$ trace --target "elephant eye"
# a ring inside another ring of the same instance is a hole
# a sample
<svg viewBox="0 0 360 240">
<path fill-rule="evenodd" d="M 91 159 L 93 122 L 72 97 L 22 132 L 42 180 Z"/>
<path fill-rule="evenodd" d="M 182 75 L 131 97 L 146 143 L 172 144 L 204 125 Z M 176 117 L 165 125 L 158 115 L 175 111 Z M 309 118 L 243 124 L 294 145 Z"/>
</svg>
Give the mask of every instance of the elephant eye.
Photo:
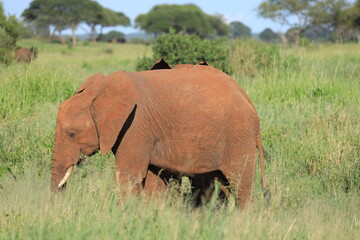
<svg viewBox="0 0 360 240">
<path fill-rule="evenodd" d="M 71 138 L 75 138 L 75 133 L 68 133 L 68 136 Z"/>
</svg>

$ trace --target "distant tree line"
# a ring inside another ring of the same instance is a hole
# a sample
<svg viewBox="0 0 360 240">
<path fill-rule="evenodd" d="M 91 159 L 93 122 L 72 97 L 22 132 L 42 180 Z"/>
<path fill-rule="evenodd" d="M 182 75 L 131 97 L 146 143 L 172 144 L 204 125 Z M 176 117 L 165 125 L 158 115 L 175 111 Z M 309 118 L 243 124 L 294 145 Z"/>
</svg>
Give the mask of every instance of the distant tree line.
<svg viewBox="0 0 360 240">
<path fill-rule="evenodd" d="M 359 44 L 360 42 L 360 0 L 358 0 L 353 4 L 351 4 L 345 0 L 265 0 L 257 8 L 258 14 L 262 17 L 267 18 L 285 25 L 289 26 L 290 28 L 286 35 L 280 36 L 284 42 L 291 38 L 298 47 L 301 36 L 305 36 L 309 37 L 309 33 L 318 34 L 329 35 L 329 33 L 335 35 L 335 41 L 340 42 L 344 37 L 349 38 L 357 37 Z"/>
<path fill-rule="evenodd" d="M 123 12 L 116 12 L 110 9 L 105 8 L 95 1 L 91 0 L 33 0 L 28 8 L 22 13 L 22 17 L 33 27 L 34 27 L 37 34 L 47 35 L 52 37 L 57 33 L 60 42 L 64 43 L 64 40 L 61 35 L 61 32 L 66 29 L 71 29 L 72 33 L 72 43 L 74 47 L 76 44 L 76 33 L 77 29 L 82 22 L 89 26 L 89 34 L 94 42 L 101 36 L 103 28 L 113 26 L 130 26 L 130 20 Z M 49 33 L 51 26 L 52 32 Z"/>
<path fill-rule="evenodd" d="M 288 43 L 293 41 L 297 46 L 303 36 L 310 39 L 333 40 L 340 43 L 343 39 L 356 39 L 360 42 L 360 0 L 353 3 L 343 0 L 264 0 L 256 9 L 260 17 L 269 19 L 289 27 L 287 33 L 276 33 L 267 28 L 257 36 L 263 41 Z M 124 13 L 105 8 L 93 0 L 33 0 L 28 8 L 22 13 L 22 17 L 37 34 L 52 37 L 57 34 L 59 41 L 64 42 L 61 36 L 62 30 L 71 29 L 72 33 L 72 45 L 76 44 L 75 34 L 78 28 L 87 25 L 86 29 L 94 43 L 98 40 L 109 41 L 102 33 L 104 28 L 114 26 L 130 26 L 130 20 Z M 228 24 L 223 16 L 219 14 L 210 15 L 205 13 L 197 6 L 193 4 L 178 5 L 174 4 L 163 4 L 154 6 L 148 13 L 141 14 L 136 17 L 134 26 L 156 36 L 162 33 L 168 33 L 172 30 L 176 33 L 193 34 L 201 38 L 210 38 L 218 36 L 224 36 L 232 38 L 251 37 L 252 33 L 250 28 L 239 21 L 235 21 Z"/>
</svg>

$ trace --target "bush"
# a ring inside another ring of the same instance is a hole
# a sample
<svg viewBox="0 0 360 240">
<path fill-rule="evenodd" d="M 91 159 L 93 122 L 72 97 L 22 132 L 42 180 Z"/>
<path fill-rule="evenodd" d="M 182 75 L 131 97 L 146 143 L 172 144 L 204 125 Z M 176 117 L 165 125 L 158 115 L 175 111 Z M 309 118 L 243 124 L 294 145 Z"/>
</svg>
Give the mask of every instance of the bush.
<svg viewBox="0 0 360 240">
<path fill-rule="evenodd" d="M 153 57 L 143 57 L 137 60 L 136 70 L 149 70 L 154 62 L 158 59 L 163 58 L 171 65 L 173 66 L 177 64 L 195 64 L 202 61 L 206 61 L 211 65 L 229 74 L 232 74 L 232 68 L 230 62 L 228 42 L 223 40 L 202 40 L 198 37 L 194 35 L 175 34 L 174 32 L 156 38 L 153 47 Z"/>
<path fill-rule="evenodd" d="M 133 38 L 128 41 L 128 42 L 132 44 L 141 44 L 148 45 L 152 44 L 153 40 L 152 38 L 147 39 L 141 38 Z"/>
<path fill-rule="evenodd" d="M 114 31 L 110 31 L 109 33 L 105 34 L 100 37 L 99 41 L 106 42 L 115 42 L 124 43 L 125 41 L 125 36 L 122 32 Z"/>
<path fill-rule="evenodd" d="M 3 63 L 7 64 L 11 63 L 14 49 L 15 49 L 16 43 L 20 35 L 20 25 L 15 16 L 12 16 L 6 17 L 4 13 L 3 7 L 1 1 L 0 3 L 0 62 Z"/>
<path fill-rule="evenodd" d="M 278 45 L 270 44 L 250 39 L 248 40 L 237 40 L 232 43 L 231 52 L 231 61 L 234 68 L 234 74 L 238 76 L 244 75 L 253 76 L 257 74 L 263 70 L 268 68 L 272 66 L 274 62 L 280 60 L 280 53 Z"/>
</svg>

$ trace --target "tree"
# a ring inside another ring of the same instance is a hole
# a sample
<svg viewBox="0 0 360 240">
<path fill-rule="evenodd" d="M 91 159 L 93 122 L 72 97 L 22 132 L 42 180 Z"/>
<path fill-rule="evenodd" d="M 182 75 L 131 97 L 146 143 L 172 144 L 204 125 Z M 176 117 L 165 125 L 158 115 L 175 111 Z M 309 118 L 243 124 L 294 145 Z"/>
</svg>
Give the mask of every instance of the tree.
<svg viewBox="0 0 360 240">
<path fill-rule="evenodd" d="M 125 42 L 125 37 L 124 33 L 116 31 L 111 31 L 106 34 L 102 35 L 99 39 L 99 41 L 108 42 Z"/>
<path fill-rule="evenodd" d="M 154 33 L 156 36 L 160 33 L 169 33 L 170 29 L 174 29 L 176 33 L 196 34 L 198 37 L 204 38 L 216 32 L 222 35 L 225 31 L 221 23 L 221 19 L 205 14 L 200 8 L 193 4 L 177 5 L 162 4 L 154 6 L 148 13 L 139 15 L 135 20 L 136 26 L 137 27 L 142 29 L 149 33 Z"/>
<path fill-rule="evenodd" d="M 312 41 L 328 41 L 332 40 L 332 31 L 328 28 L 324 26 L 309 26 L 302 34 L 303 37 L 307 38 Z"/>
<path fill-rule="evenodd" d="M 42 26 L 53 27 L 54 31 L 58 32 L 60 41 L 64 43 L 63 39 L 61 37 L 61 31 L 70 27 L 72 32 L 72 45 L 76 46 L 76 31 L 80 23 L 87 23 L 90 27 L 90 32 L 94 39 L 96 39 L 96 27 L 101 25 L 101 29 L 107 26 L 115 26 L 119 25 L 128 26 L 130 23 L 130 19 L 120 12 L 115 12 L 109 9 L 104 8 L 99 4 L 92 0 L 33 0 L 30 4 L 29 8 L 25 9 L 22 15 L 27 22 L 35 25 L 36 26 Z"/>
<path fill-rule="evenodd" d="M 22 16 L 28 23 L 33 25 L 37 29 L 41 29 L 42 32 L 44 32 L 44 29 L 49 29 L 51 25 L 53 27 L 53 31 L 51 35 L 53 35 L 58 31 L 58 37 L 60 42 L 65 43 L 61 35 L 62 31 L 67 28 L 68 24 L 68 20 L 66 15 L 64 13 L 58 6 L 61 4 L 62 0 L 33 0 L 30 4 L 28 8 L 23 11 Z"/>
<path fill-rule="evenodd" d="M 208 15 L 210 23 L 213 28 L 215 32 L 215 35 L 221 36 L 225 36 L 228 35 L 229 31 L 229 24 L 228 26 L 225 22 L 224 16 L 220 14 L 215 14 L 213 15 Z"/>
<path fill-rule="evenodd" d="M 279 39 L 278 35 L 269 28 L 264 29 L 259 35 L 259 37 L 262 41 L 269 42 L 275 42 L 279 40 Z"/>
<path fill-rule="evenodd" d="M 18 39 L 20 36 L 20 25 L 15 16 L 14 15 L 7 17 L 5 16 L 3 6 L 1 2 L 0 3 L 0 63 L 4 63 L 7 64 L 11 62 L 12 60 L 12 55 L 14 48 L 15 50 L 16 43 Z"/>
<path fill-rule="evenodd" d="M 348 16 L 349 22 L 349 28 L 351 28 L 354 35 L 356 35 L 356 37 L 359 45 L 360 43 L 360 0 L 357 0 L 354 5 L 349 9 L 346 10 L 346 16 Z"/>
<path fill-rule="evenodd" d="M 260 4 L 257 9 L 258 13 L 261 17 L 268 18 L 279 23 L 287 25 L 291 28 L 296 28 L 295 36 L 295 40 L 296 46 L 300 46 L 299 45 L 300 36 L 301 32 L 305 30 L 309 23 L 309 13 L 311 5 L 309 4 L 313 1 L 309 0 L 266 0 Z M 295 18 L 294 16 L 297 21 L 295 23 L 291 20 Z"/>
<path fill-rule="evenodd" d="M 232 38 L 249 37 L 251 37 L 251 29 L 242 23 L 238 21 L 235 21 L 230 23 L 230 34 Z"/>
<path fill-rule="evenodd" d="M 87 9 L 86 17 L 84 21 L 90 28 L 90 34 L 93 42 L 96 42 L 96 40 L 101 38 L 103 29 L 104 27 L 117 26 L 121 25 L 122 26 L 129 26 L 130 24 L 130 19 L 124 14 L 125 13 L 112 11 L 111 9 L 101 7 L 97 2 L 93 2 L 93 4 L 88 6 Z M 96 27 L 100 25 L 100 29 L 99 33 L 97 32 Z"/>
<path fill-rule="evenodd" d="M 80 22 L 85 21 L 88 16 L 88 8 L 92 6 L 92 2 L 94 1 L 88 0 L 51 0 L 54 1 L 53 6 L 52 4 L 52 9 L 62 14 L 66 20 L 66 23 L 70 26 L 72 33 L 72 46 L 75 47 L 77 42 L 76 37 L 76 32 L 77 28 L 80 23 Z"/>
<path fill-rule="evenodd" d="M 336 41 L 337 43 L 341 41 L 345 26 L 347 21 L 347 17 L 345 11 L 345 10 L 349 8 L 349 4 L 344 0 L 319 0 L 311 7 L 311 11 L 309 13 L 311 17 L 311 21 L 313 25 L 320 26 L 324 26 L 336 33 Z"/>
</svg>

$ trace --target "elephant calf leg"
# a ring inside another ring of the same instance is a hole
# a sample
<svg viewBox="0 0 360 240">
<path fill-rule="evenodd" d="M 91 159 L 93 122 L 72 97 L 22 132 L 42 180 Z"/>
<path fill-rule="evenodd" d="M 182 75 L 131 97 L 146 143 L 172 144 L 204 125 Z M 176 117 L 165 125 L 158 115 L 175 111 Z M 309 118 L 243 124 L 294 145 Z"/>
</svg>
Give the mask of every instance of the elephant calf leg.
<svg viewBox="0 0 360 240">
<path fill-rule="evenodd" d="M 159 195 L 165 192 L 167 188 L 167 187 L 163 180 L 152 172 L 152 171 L 149 170 L 148 169 L 146 178 L 144 182 L 144 186 L 143 191 L 147 196 L 151 197 L 155 195 Z"/>
</svg>

